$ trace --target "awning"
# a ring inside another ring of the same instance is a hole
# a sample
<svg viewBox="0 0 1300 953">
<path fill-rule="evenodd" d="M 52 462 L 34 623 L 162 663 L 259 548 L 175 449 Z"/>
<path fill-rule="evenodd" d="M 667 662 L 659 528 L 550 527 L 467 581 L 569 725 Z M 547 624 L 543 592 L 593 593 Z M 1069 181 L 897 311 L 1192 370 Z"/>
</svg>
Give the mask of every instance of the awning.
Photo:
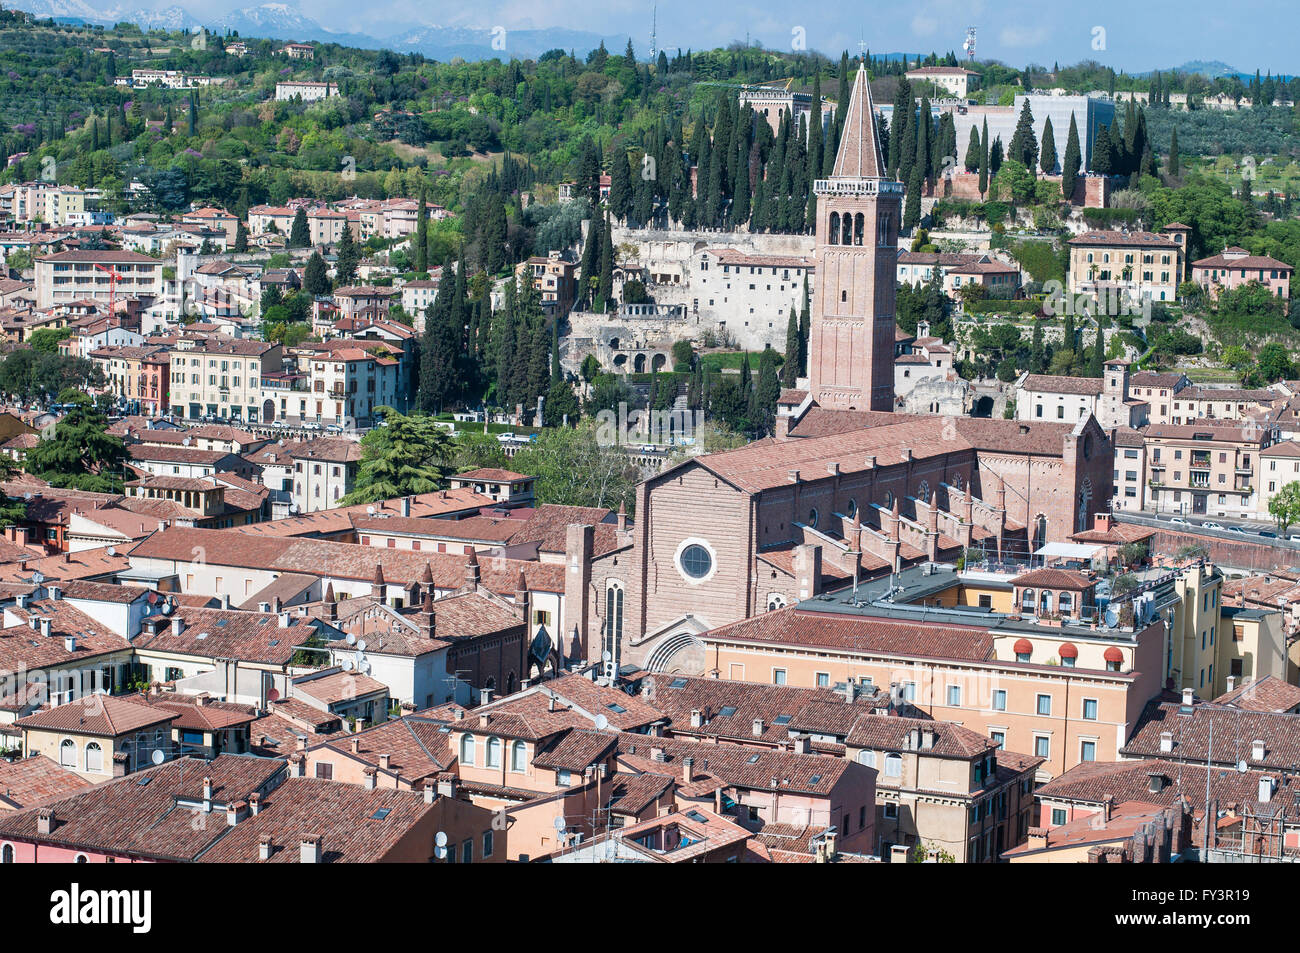
<svg viewBox="0 0 1300 953">
<path fill-rule="evenodd" d="M 1035 551 L 1034 556 L 1083 560 L 1090 559 L 1104 551 L 1104 547 L 1100 545 L 1057 542 L 1047 544 Z"/>
</svg>

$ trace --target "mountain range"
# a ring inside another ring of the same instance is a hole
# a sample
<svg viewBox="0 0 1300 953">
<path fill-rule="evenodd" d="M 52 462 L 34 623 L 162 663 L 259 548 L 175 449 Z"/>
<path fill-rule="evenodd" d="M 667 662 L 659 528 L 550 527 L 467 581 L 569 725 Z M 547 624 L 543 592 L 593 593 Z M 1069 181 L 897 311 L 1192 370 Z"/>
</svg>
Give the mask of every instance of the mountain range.
<svg viewBox="0 0 1300 953">
<path fill-rule="evenodd" d="M 273 2 L 242 8 L 212 19 L 200 19 L 176 5 L 155 10 L 130 8 L 120 5 L 93 5 L 85 0 L 8 0 L 9 7 L 59 22 L 110 26 L 120 22 L 133 23 L 144 29 L 195 30 L 202 26 L 219 34 L 234 32 L 249 37 L 329 43 L 368 49 L 389 49 L 404 53 L 416 52 L 444 62 L 458 56 L 470 60 L 510 56 L 534 58 L 551 49 L 573 50 L 582 56 L 602 42 L 614 53 L 622 52 L 628 39 L 627 33 L 605 36 L 592 32 L 562 28 L 550 28 L 509 31 L 504 51 L 493 47 L 495 36 L 492 27 L 446 27 L 415 22 L 394 24 L 398 29 L 383 36 L 331 31 L 290 3 Z"/>
</svg>

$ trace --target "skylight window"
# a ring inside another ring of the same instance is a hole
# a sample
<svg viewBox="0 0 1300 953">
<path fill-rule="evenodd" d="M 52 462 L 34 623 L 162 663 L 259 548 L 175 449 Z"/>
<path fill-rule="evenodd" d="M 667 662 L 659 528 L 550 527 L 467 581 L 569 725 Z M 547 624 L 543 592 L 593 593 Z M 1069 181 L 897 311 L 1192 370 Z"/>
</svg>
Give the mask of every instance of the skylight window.
<svg viewBox="0 0 1300 953">
<path fill-rule="evenodd" d="M 614 712 L 620 714 L 625 713 L 627 709 L 616 703 L 609 703 L 604 707 Z"/>
<path fill-rule="evenodd" d="M 774 720 L 774 725 L 786 725 L 792 720 L 792 716 L 783 714 L 776 717 Z"/>
<path fill-rule="evenodd" d="M 754 764 L 758 763 L 759 759 L 759 754 L 754 754 L 748 759 L 747 764 Z"/>
<path fill-rule="evenodd" d="M 383 820 L 387 818 L 391 812 L 391 809 L 387 808 L 379 808 L 371 816 L 372 819 Z"/>
<path fill-rule="evenodd" d="M 730 705 L 721 707 L 719 714 L 722 717 L 731 717 L 735 715 L 737 710 L 736 706 L 728 706 Z"/>
<path fill-rule="evenodd" d="M 687 685 L 687 679 L 679 677 L 674 679 L 670 684 L 669 688 L 676 689 L 684 689 Z"/>
<path fill-rule="evenodd" d="M 822 779 L 822 775 L 814 775 L 810 780 L 810 784 L 815 785 L 819 783 Z"/>
</svg>

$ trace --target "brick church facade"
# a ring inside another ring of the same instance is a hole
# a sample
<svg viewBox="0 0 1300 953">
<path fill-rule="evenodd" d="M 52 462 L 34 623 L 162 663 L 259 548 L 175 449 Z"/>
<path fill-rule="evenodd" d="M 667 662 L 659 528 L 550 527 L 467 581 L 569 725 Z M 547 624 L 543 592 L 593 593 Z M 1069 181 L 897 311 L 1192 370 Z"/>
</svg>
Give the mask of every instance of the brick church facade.
<svg viewBox="0 0 1300 953">
<path fill-rule="evenodd" d="M 566 575 L 566 626 L 578 630 L 572 654 L 662 670 L 704 671 L 700 633 L 847 585 L 929 560 L 953 561 L 967 548 L 983 549 L 992 558 L 1023 558 L 1034 549 L 1089 527 L 1111 498 L 1114 455 L 1107 435 L 1090 415 L 1074 424 L 895 414 L 893 393 L 895 264 L 900 195 L 884 177 L 865 70 L 856 79 L 832 179 L 818 183 L 817 255 L 819 280 L 811 327 L 809 399 L 778 420 L 777 434 L 739 449 L 695 457 L 646 480 L 638 486 L 634 526 L 616 547 L 586 556 L 578 539 Z"/>
</svg>

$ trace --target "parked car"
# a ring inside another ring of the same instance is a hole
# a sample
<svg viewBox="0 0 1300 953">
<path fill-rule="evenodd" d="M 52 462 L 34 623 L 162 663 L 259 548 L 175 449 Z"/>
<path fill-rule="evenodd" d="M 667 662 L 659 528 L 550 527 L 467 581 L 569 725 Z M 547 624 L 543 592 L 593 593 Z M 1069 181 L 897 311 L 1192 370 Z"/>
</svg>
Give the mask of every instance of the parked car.
<svg viewBox="0 0 1300 953">
<path fill-rule="evenodd" d="M 1187 520 L 1180 517 L 1174 517 L 1170 519 L 1171 524 L 1182 525 L 1186 526 L 1191 524 Z"/>
<path fill-rule="evenodd" d="M 1201 528 L 1207 529 L 1218 530 L 1222 531 L 1224 528 L 1222 525 L 1214 522 L 1209 522 L 1201 524 Z"/>
<path fill-rule="evenodd" d="M 1259 530 L 1257 534 L 1261 537 L 1269 538 L 1274 539 L 1278 538 L 1277 533 L 1271 531 L 1265 530 Z"/>
</svg>

